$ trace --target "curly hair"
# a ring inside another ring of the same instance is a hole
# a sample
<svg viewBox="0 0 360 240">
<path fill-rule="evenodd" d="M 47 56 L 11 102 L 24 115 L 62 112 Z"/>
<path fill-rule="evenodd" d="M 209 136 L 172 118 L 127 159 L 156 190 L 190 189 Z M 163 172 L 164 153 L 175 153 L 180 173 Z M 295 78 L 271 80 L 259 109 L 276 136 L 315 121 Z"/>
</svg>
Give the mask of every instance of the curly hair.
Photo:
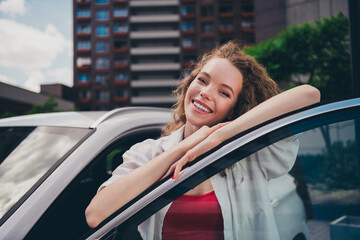
<svg viewBox="0 0 360 240">
<path fill-rule="evenodd" d="M 189 75 L 183 79 L 177 89 L 173 92 L 176 96 L 178 101 L 172 108 L 174 121 L 167 124 L 162 135 L 168 135 L 181 127 L 186 123 L 186 119 L 184 106 L 185 96 L 191 82 L 195 79 L 202 69 L 211 59 L 218 58 L 222 58 L 226 59 L 236 67 L 243 74 L 243 85 L 232 113 L 228 120 L 232 120 L 245 113 L 257 105 L 266 100 L 279 93 L 280 91 L 275 81 L 272 80 L 268 75 L 265 69 L 252 57 L 244 53 L 242 47 L 237 43 L 233 41 L 229 41 L 223 45 L 217 47 L 200 57 L 199 60 Z"/>
</svg>

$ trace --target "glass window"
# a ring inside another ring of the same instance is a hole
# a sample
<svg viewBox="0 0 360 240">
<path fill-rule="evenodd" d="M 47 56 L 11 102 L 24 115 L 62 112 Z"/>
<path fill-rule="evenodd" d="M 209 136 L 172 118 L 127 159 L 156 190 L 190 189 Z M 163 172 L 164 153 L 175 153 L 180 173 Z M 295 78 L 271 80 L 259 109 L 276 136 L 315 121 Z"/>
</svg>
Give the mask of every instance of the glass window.
<svg viewBox="0 0 360 240">
<path fill-rule="evenodd" d="M 98 69 L 109 68 L 109 59 L 104 57 L 99 57 L 101 58 L 97 58 L 96 61 L 96 68 Z"/>
<path fill-rule="evenodd" d="M 49 171 L 56 168 L 58 161 L 62 158 L 82 139 L 89 133 L 88 129 L 69 128 L 61 127 L 0 127 L 0 184 L 1 188 L 0 197 L 0 219 L 25 195 L 25 193 L 41 181 L 41 178 Z"/>
<path fill-rule="evenodd" d="M 116 73 L 115 76 L 115 81 L 126 81 L 128 80 L 128 76 L 127 73 Z"/>
<path fill-rule="evenodd" d="M 128 10 L 125 8 L 117 8 L 115 9 L 114 10 L 114 17 L 127 17 L 128 15 Z"/>
<path fill-rule="evenodd" d="M 89 82 L 90 78 L 88 74 L 79 74 L 78 77 L 78 82 L 85 82 L 83 83 L 88 82 Z"/>
<path fill-rule="evenodd" d="M 77 49 L 80 50 L 89 50 L 91 48 L 91 44 L 90 41 L 78 41 L 77 44 Z"/>
<path fill-rule="evenodd" d="M 96 27 L 96 35 L 99 36 L 109 36 L 109 27 L 106 25 L 100 25 Z"/>
<path fill-rule="evenodd" d="M 91 65 L 91 58 L 89 57 L 78 57 L 76 61 L 77 67 L 86 67 Z"/>
<path fill-rule="evenodd" d="M 80 9 L 78 10 L 77 11 L 77 17 L 81 17 L 79 18 L 84 17 L 90 17 L 90 10 L 86 9 Z"/>
<path fill-rule="evenodd" d="M 193 39 L 183 39 L 182 45 L 184 46 L 182 47 L 191 47 L 195 46 L 195 40 Z"/>
<path fill-rule="evenodd" d="M 183 23 L 182 28 L 184 31 L 191 31 L 195 30 L 195 24 L 193 23 Z"/>
<path fill-rule="evenodd" d="M 114 27 L 114 33 L 126 33 L 128 32 L 128 28 L 127 24 L 115 24 Z"/>
<path fill-rule="evenodd" d="M 123 98 L 121 97 L 127 98 L 128 96 L 128 91 L 124 89 L 116 89 L 115 92 L 115 97 L 118 97 Z"/>
<path fill-rule="evenodd" d="M 204 17 L 210 17 L 214 16 L 213 6 L 204 6 L 202 7 L 201 8 L 201 16 Z"/>
<path fill-rule="evenodd" d="M 209 22 L 205 22 L 203 23 L 202 24 L 202 32 L 205 33 L 212 33 L 214 31 L 213 28 L 213 23 Z"/>
<path fill-rule="evenodd" d="M 89 34 L 91 33 L 91 29 L 90 25 L 78 25 L 77 28 L 77 33 L 80 34 Z"/>
<path fill-rule="evenodd" d="M 114 48 L 117 49 L 125 48 L 127 47 L 127 43 L 126 41 L 116 40 L 114 42 Z"/>
<path fill-rule="evenodd" d="M 109 101 L 109 97 L 110 95 L 108 91 L 104 90 L 97 90 L 96 93 L 96 99 L 100 101 Z"/>
<path fill-rule="evenodd" d="M 95 78 L 96 84 L 101 85 L 107 85 L 108 83 L 109 78 L 108 74 L 96 74 Z"/>
<path fill-rule="evenodd" d="M 95 3 L 98 4 L 107 4 L 108 2 L 108 0 L 96 0 Z"/>
<path fill-rule="evenodd" d="M 195 7 L 191 6 L 186 6 L 182 7 L 181 11 L 182 15 L 190 15 L 195 14 Z"/>
<path fill-rule="evenodd" d="M 214 48 L 215 44 L 214 46 L 214 41 L 215 40 L 206 38 L 202 40 L 202 48 L 206 49 L 210 49 Z"/>
<path fill-rule="evenodd" d="M 255 26 L 255 25 L 253 21 L 242 21 L 241 25 L 243 29 L 244 28 L 254 28 Z"/>
<path fill-rule="evenodd" d="M 128 59 L 125 57 L 115 57 L 114 60 L 114 64 L 117 65 L 127 65 L 128 63 Z"/>
<path fill-rule="evenodd" d="M 221 22 L 220 25 L 220 30 L 226 31 L 227 30 L 233 30 L 233 23 L 231 22 Z"/>
<path fill-rule="evenodd" d="M 109 18 L 109 11 L 105 9 L 99 9 L 101 10 L 97 10 L 96 13 L 96 20 L 108 20 Z"/>
<path fill-rule="evenodd" d="M 90 99 L 90 97 L 91 95 L 89 90 L 85 89 L 80 89 L 79 92 L 79 98 L 82 99 Z"/>
<path fill-rule="evenodd" d="M 108 42 L 104 41 L 97 41 L 96 44 L 96 51 L 99 52 L 108 52 L 109 50 L 109 46 Z"/>
</svg>

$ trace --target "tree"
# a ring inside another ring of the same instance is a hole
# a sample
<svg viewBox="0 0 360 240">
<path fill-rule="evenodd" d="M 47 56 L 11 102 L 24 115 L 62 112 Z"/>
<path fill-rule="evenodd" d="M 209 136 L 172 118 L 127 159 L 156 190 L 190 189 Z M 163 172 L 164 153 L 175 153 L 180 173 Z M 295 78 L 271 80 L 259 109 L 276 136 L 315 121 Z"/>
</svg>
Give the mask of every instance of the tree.
<svg viewBox="0 0 360 240">
<path fill-rule="evenodd" d="M 50 96 L 44 103 L 36 105 L 32 105 L 34 106 L 25 114 L 29 114 L 42 113 L 54 112 L 56 111 L 55 109 L 58 105 L 58 103 L 54 100 L 53 96 Z"/>
<path fill-rule="evenodd" d="M 245 51 L 263 64 L 273 79 L 279 83 L 285 83 L 290 87 L 302 84 L 307 83 L 316 87 L 321 91 L 322 96 L 322 100 L 328 100 L 346 97 L 352 95 L 351 80 L 350 49 L 349 28 L 349 23 L 348 18 L 341 13 L 335 16 L 310 23 L 306 23 L 301 25 L 294 25 L 283 31 L 276 37 L 251 47 L 246 47 Z"/>
</svg>

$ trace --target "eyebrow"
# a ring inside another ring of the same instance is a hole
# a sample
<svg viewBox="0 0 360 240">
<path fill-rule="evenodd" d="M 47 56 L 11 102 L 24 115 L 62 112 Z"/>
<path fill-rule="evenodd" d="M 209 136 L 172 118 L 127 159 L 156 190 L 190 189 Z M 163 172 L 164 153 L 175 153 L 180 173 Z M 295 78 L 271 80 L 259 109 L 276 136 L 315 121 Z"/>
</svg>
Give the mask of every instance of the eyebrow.
<svg viewBox="0 0 360 240">
<path fill-rule="evenodd" d="M 232 87 L 229 86 L 229 85 L 222 83 L 221 84 L 222 86 L 228 89 L 232 92 L 233 95 L 234 93 L 234 92 L 232 88 Z M 204 74 L 205 75 L 209 78 L 211 78 L 211 75 L 209 73 L 202 71 L 204 72 L 200 72 L 200 74 Z"/>
</svg>

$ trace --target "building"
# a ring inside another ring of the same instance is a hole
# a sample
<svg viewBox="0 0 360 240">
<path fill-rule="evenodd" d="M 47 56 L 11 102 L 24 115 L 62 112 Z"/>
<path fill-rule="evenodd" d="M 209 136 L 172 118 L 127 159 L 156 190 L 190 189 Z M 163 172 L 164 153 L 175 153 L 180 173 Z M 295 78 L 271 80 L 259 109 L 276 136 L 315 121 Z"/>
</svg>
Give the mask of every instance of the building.
<svg viewBox="0 0 360 240">
<path fill-rule="evenodd" d="M 73 0 L 74 32 L 74 86 L 77 91 L 76 105 L 80 110 L 102 110 L 131 105 L 145 105 L 169 107 L 176 102 L 171 93 L 178 83 L 182 73 L 186 74 L 185 69 L 191 67 L 201 53 L 214 47 L 217 42 L 222 43 L 232 39 L 239 39 L 246 44 L 255 43 L 254 12 L 253 0 L 161 0 Z"/>
<path fill-rule="evenodd" d="M 52 94 L 45 90 L 45 93 L 43 90 L 43 86 L 41 86 L 42 90 L 42 93 L 37 93 L 21 88 L 1 82 L 0 83 L 0 116 L 6 113 L 11 113 L 17 115 L 22 115 L 27 112 L 35 105 L 43 104 L 51 95 L 58 104 L 58 106 L 54 109 L 61 111 L 73 110 L 75 107 L 74 103 L 71 101 L 63 99 L 63 92 L 56 92 L 59 94 Z M 65 93 L 67 90 L 71 91 L 71 88 L 64 86 L 59 84 L 56 88 L 61 89 L 65 89 L 66 87 Z M 61 96 L 58 95 L 61 94 Z"/>
<path fill-rule="evenodd" d="M 256 20 L 255 22 L 256 28 L 256 43 L 262 42 L 278 35 L 279 31 L 285 29 L 293 24 L 300 24 L 317 20 L 325 17 L 327 18 L 341 12 L 346 16 L 348 16 L 348 0 L 274 0 L 270 1 L 266 0 L 254 0 Z"/>
</svg>

